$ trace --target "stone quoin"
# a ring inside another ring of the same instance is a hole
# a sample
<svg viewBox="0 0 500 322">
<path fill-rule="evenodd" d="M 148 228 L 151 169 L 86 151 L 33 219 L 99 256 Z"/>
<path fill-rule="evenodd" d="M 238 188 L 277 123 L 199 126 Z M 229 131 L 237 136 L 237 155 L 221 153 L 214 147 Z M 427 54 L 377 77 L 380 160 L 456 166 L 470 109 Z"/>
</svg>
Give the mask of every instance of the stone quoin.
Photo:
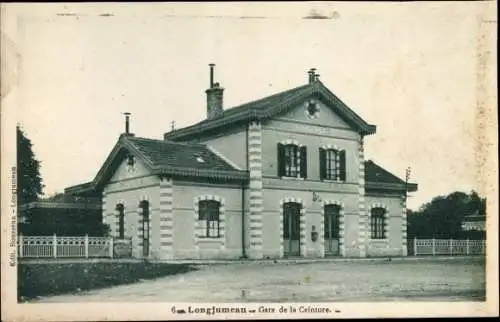
<svg viewBox="0 0 500 322">
<path fill-rule="evenodd" d="M 67 188 L 65 193 L 74 195 L 97 194 L 102 197 L 102 219 L 111 226 L 111 234 L 118 239 L 131 239 L 133 257 L 163 260 L 201 259 L 321 258 L 326 257 L 406 256 L 406 204 L 402 201 L 408 191 L 416 191 L 417 185 L 401 179 L 370 160 L 364 160 L 364 138 L 376 133 L 376 127 L 361 118 L 325 86 L 314 69 L 309 70 L 306 84 L 232 108 L 225 108 L 223 102 L 224 89 L 214 78 L 215 65 L 210 63 L 210 82 L 207 91 L 206 119 L 185 128 L 173 128 L 160 140 L 139 137 L 130 132 L 130 114 L 126 113 L 126 128 L 92 181 Z M 307 312 L 315 308 L 302 308 Z"/>
</svg>

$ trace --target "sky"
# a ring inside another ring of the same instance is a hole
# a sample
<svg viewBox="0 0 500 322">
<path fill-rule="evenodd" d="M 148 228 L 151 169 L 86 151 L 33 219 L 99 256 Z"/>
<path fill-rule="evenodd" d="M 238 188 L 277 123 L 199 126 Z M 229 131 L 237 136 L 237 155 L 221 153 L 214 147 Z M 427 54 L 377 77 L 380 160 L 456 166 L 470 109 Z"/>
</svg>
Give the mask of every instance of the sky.
<svg viewBox="0 0 500 322">
<path fill-rule="evenodd" d="M 366 137 L 365 156 L 404 179 L 406 167 L 411 167 L 411 181 L 418 183 L 420 189 L 409 196 L 408 207 L 415 209 L 435 196 L 474 189 L 484 194 L 486 187 L 478 169 L 481 165 L 478 143 L 482 125 L 478 105 L 484 95 L 479 86 L 487 80 L 487 90 L 492 87 L 496 76 L 496 61 L 488 60 L 485 74 L 478 73 L 481 53 L 495 43 L 478 46 L 479 36 L 496 28 L 496 20 L 483 3 L 309 3 L 183 4 L 78 4 L 31 6 L 18 16 L 16 37 L 13 46 L 18 62 L 15 69 L 17 98 L 16 118 L 32 142 L 35 154 L 42 163 L 41 171 L 47 196 L 62 191 L 66 187 L 92 180 L 124 129 L 123 112 L 131 112 L 131 129 L 137 136 L 161 139 L 173 120 L 178 129 L 202 120 L 206 114 L 205 90 L 209 83 L 208 63 L 216 63 L 215 77 L 225 89 L 224 104 L 226 108 L 307 83 L 307 70 L 315 66 L 323 83 L 351 108 L 368 122 L 377 126 L 377 134 Z M 334 18 L 330 19 L 301 19 L 312 11 Z M 480 19 L 487 22 L 478 28 Z"/>
</svg>

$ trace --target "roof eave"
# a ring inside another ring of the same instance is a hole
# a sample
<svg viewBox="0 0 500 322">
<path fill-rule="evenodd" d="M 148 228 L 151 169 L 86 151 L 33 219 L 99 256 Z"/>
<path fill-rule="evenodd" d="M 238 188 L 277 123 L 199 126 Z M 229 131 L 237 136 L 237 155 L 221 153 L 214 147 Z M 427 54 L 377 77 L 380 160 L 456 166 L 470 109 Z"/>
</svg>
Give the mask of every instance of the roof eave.
<svg viewBox="0 0 500 322">
<path fill-rule="evenodd" d="M 403 192 L 413 192 L 417 191 L 418 187 L 419 186 L 415 183 L 403 183 L 405 182 L 399 183 L 378 182 L 376 181 L 367 181 L 365 184 L 365 189 L 368 191 L 380 191 Z"/>
<path fill-rule="evenodd" d="M 97 192 L 95 188 L 96 188 L 94 181 L 89 182 L 69 187 L 68 187 L 64 189 L 64 193 L 66 194 L 73 195 L 80 195 L 92 193 L 96 193 Z"/>
<path fill-rule="evenodd" d="M 233 171 L 221 170 L 201 169 L 191 168 L 169 167 L 164 166 L 156 168 L 153 172 L 158 175 L 163 176 L 172 176 L 191 177 L 211 179 L 221 180 L 225 181 L 226 180 L 242 182 L 248 182 L 249 178 L 249 171 Z"/>
<path fill-rule="evenodd" d="M 76 202 L 72 203 L 68 202 L 57 202 L 41 201 L 37 201 L 28 204 L 20 205 L 17 209 L 21 211 L 35 208 L 42 209 L 78 209 L 93 210 L 97 210 L 101 209 L 101 203 L 90 202 L 86 203 Z"/>
<path fill-rule="evenodd" d="M 364 127 L 364 129 L 360 132 L 364 135 L 368 135 L 375 134 L 376 132 L 376 125 L 374 125 L 368 124 L 368 125 Z"/>
</svg>

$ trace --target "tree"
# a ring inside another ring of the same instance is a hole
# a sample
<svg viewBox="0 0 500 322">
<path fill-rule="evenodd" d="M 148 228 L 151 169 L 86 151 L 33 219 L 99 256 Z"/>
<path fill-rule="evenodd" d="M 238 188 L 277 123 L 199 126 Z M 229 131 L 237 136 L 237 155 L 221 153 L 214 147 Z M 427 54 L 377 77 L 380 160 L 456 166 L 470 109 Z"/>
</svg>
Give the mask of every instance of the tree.
<svg viewBox="0 0 500 322">
<path fill-rule="evenodd" d="M 32 149 L 32 144 L 29 138 L 25 134 L 19 125 L 16 127 L 17 135 L 17 200 L 18 204 L 23 204 L 29 202 L 35 201 L 42 195 L 44 187 L 40 173 L 40 162 L 36 159 Z"/>
<path fill-rule="evenodd" d="M 480 197 L 474 190 L 469 194 L 457 191 L 445 196 L 438 196 L 434 198 L 428 203 L 424 204 L 418 211 L 408 211 L 408 238 L 416 237 L 421 238 L 460 238 L 465 236 L 462 230 L 462 226 L 465 216 L 476 214 L 485 214 L 486 199 Z"/>
</svg>

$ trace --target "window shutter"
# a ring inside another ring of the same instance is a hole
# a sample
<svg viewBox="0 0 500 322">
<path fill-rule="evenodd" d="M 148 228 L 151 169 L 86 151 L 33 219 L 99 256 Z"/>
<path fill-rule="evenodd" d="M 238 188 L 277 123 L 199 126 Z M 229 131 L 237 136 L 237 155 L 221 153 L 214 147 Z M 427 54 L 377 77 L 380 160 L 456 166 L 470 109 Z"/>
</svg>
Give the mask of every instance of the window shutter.
<svg viewBox="0 0 500 322">
<path fill-rule="evenodd" d="M 319 175 L 321 180 L 325 179 L 326 177 L 326 151 L 322 148 L 320 146 L 319 151 Z"/>
<path fill-rule="evenodd" d="M 301 146 L 303 147 L 300 147 L 300 177 L 305 178 L 307 178 L 307 150 L 305 146 Z"/>
<path fill-rule="evenodd" d="M 346 154 L 345 150 L 341 150 L 339 153 L 339 179 L 342 181 L 346 181 Z"/>
<path fill-rule="evenodd" d="M 284 176 L 284 169 L 285 165 L 284 163 L 285 159 L 284 152 L 284 145 L 280 143 L 278 143 L 277 146 L 277 165 L 278 177 L 280 177 Z"/>
</svg>

